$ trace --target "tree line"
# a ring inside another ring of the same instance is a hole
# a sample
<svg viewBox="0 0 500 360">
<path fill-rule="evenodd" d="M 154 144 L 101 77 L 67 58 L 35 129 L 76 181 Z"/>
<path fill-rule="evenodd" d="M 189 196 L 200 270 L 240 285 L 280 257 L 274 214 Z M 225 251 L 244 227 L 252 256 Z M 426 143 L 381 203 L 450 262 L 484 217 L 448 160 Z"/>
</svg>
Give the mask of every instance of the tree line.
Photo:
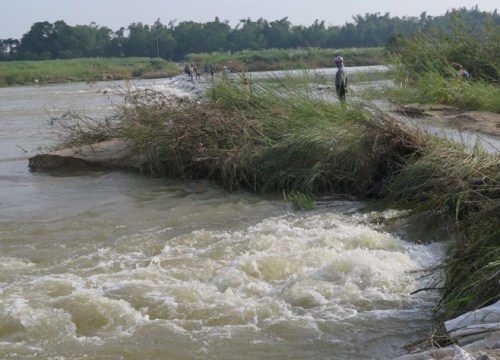
<svg viewBox="0 0 500 360">
<path fill-rule="evenodd" d="M 387 46 L 397 36 L 408 36 L 416 32 L 429 32 L 437 29 L 444 31 L 450 28 L 453 18 L 460 18 L 465 24 L 482 26 L 487 21 L 500 26 L 500 15 L 496 12 L 482 12 L 477 6 L 470 9 L 463 8 L 453 9 L 440 16 L 430 16 L 425 12 L 417 17 L 393 17 L 388 13 L 376 13 L 354 16 L 353 21 L 340 26 L 327 26 L 324 21 L 317 20 L 309 26 L 291 24 L 287 17 L 275 21 L 243 19 L 233 28 L 225 21 L 221 21 L 217 16 L 212 22 L 200 23 L 189 21 L 162 23 L 159 18 L 153 25 L 146 25 L 140 22 L 131 24 L 116 31 L 96 24 L 70 26 L 62 20 L 51 23 L 46 21 L 34 23 L 21 39 L 0 39 L 0 60 L 41 60 L 95 57 L 157 57 L 172 61 L 181 61 L 187 54 L 267 49 L 274 48 L 285 49 L 311 47 L 326 48 L 369 47 Z"/>
</svg>

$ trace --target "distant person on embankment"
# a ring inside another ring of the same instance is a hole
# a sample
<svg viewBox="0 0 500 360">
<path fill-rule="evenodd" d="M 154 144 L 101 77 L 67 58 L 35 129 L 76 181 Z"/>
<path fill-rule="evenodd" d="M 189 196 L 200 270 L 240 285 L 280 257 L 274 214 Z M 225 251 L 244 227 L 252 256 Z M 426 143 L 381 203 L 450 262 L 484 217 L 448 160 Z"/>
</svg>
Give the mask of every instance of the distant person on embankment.
<svg viewBox="0 0 500 360">
<path fill-rule="evenodd" d="M 470 73 L 462 67 L 462 65 L 455 63 L 451 65 L 453 66 L 454 70 L 455 69 L 457 73 L 457 77 L 459 77 L 465 79 L 469 79 L 470 77 Z"/>
<path fill-rule="evenodd" d="M 229 79 L 230 70 L 225 66 L 223 66 L 222 74 L 222 78 L 225 82 L 226 81 Z"/>
<path fill-rule="evenodd" d="M 348 84 L 348 76 L 346 71 L 345 71 L 343 58 L 340 56 L 335 57 L 335 63 L 338 70 L 337 70 L 335 78 L 335 84 L 336 92 L 338 97 L 341 102 L 346 102 L 346 95 Z"/>
<path fill-rule="evenodd" d="M 210 64 L 209 70 L 210 68 L 210 74 L 213 81 L 214 75 L 215 71 L 216 73 L 216 68 L 214 64 Z"/>
</svg>

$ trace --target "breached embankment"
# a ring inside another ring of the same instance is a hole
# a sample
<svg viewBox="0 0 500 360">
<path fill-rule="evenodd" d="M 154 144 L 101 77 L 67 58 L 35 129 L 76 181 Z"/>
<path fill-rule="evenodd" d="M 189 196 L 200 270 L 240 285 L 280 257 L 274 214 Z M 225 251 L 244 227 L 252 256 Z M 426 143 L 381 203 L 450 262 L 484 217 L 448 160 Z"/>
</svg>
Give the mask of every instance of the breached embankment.
<svg viewBox="0 0 500 360">
<path fill-rule="evenodd" d="M 446 334 L 454 345 L 443 347 L 415 346 L 409 354 L 397 359 L 402 360 L 447 359 L 497 359 L 500 355 L 500 302 L 465 314 L 455 319 L 445 322 Z M 148 167 L 149 160 L 146 156 L 136 153 L 129 141 L 122 139 L 115 139 L 90 146 L 90 145 L 56 151 L 52 153 L 37 155 L 29 160 L 29 168 L 48 171 L 53 170 L 108 168 L 141 170 Z"/>
<path fill-rule="evenodd" d="M 459 131 L 468 131 L 491 135 L 500 137 L 500 114 L 478 111 L 464 111 L 452 106 L 436 104 L 410 104 L 399 107 L 396 111 L 405 115 L 418 118 L 427 118 L 440 123 L 440 125 L 450 128 L 455 128 Z"/>
<path fill-rule="evenodd" d="M 108 142 L 85 147 L 79 147 L 67 152 L 62 151 L 54 154 L 45 154 L 50 156 L 44 160 L 40 159 L 36 160 L 30 160 L 30 165 L 33 169 L 38 167 L 40 169 L 48 164 L 53 164 L 53 166 L 66 166 L 66 164 L 71 163 L 71 159 L 78 161 L 83 161 L 91 167 L 95 166 L 98 167 L 100 166 L 116 168 L 136 168 L 140 169 L 148 166 L 148 159 L 141 156 L 135 158 L 134 150 L 130 143 L 113 140 L 114 142 Z M 375 139 L 378 141 L 370 142 L 374 145 L 369 149 L 371 154 L 375 145 L 379 145 L 383 136 L 388 134 L 382 128 L 380 136 Z M 473 333 L 473 337 L 477 339 L 484 335 L 484 329 L 480 329 L 479 331 Z M 498 331 L 494 324 L 489 328 L 493 329 L 493 335 L 497 335 Z M 488 351 L 496 351 L 496 342 L 495 341 Z M 430 157 L 431 160 L 441 160 L 437 155 L 441 155 L 441 151 L 434 157 Z M 164 122 L 160 121 L 158 129 L 162 130 L 164 126 Z M 179 126 L 184 125 L 186 119 L 182 119 L 182 121 L 179 121 Z M 482 179 L 479 185 L 487 185 Z M 295 161 L 301 156 L 296 156 L 291 160 Z M 449 173 L 445 173 L 446 175 L 440 175 L 440 178 L 444 178 Z M 199 122 L 194 118 L 193 122 L 197 125 Z M 329 150 L 333 153 L 336 149 L 333 147 Z M 456 172 L 461 174 L 463 170 L 458 169 Z M 366 172 L 362 171 L 363 176 L 366 176 Z M 473 342 L 483 341 L 484 337 L 479 340 Z M 332 142 L 328 142 L 329 145 L 333 146 Z M 201 149 L 207 149 L 204 145 Z M 323 146 L 317 149 L 322 149 L 325 147 Z M 192 84 L 188 86 L 192 89 Z M 241 136 L 240 131 L 237 136 Z M 448 160 L 445 165 L 449 164 Z M 239 121 L 237 125 L 241 125 Z M 163 137 L 161 141 L 165 141 Z M 195 141 L 191 141 L 191 143 L 195 143 Z M 467 158 L 463 161 L 467 162 Z M 453 171 L 454 167 L 450 167 Z M 475 189 L 475 193 L 477 193 L 477 189 Z M 207 132 L 201 132 L 204 134 Z M 221 134 L 225 136 L 225 133 Z M 285 165 L 284 168 L 289 165 Z"/>
<path fill-rule="evenodd" d="M 126 169 L 139 170 L 147 166 L 148 161 L 147 157 L 135 151 L 130 141 L 125 139 L 115 139 L 90 145 L 77 146 L 60 150 L 36 155 L 29 158 L 29 165 L 30 169 L 35 170 L 50 171 L 68 169 L 77 169 L 82 170 L 89 169 L 101 169 L 105 168 L 114 169 Z"/>
<path fill-rule="evenodd" d="M 53 171 L 77 169 L 80 170 L 103 169 L 120 169 L 141 170 L 148 167 L 150 160 L 147 156 L 137 151 L 130 140 L 121 138 L 118 138 L 89 145 L 80 145 L 43 153 L 36 154 L 28 159 L 29 161 L 28 165 L 31 170 L 40 171 Z M 207 79 L 192 81 L 184 75 L 168 79 L 167 83 L 160 85 L 153 85 L 152 90 L 160 92 L 164 92 L 169 95 L 175 96 L 186 97 L 193 99 L 197 98 L 202 95 L 211 82 Z M 144 90 L 144 88 L 137 87 L 129 89 L 131 92 Z M 103 89 L 102 93 L 112 92 L 112 89 Z"/>
</svg>

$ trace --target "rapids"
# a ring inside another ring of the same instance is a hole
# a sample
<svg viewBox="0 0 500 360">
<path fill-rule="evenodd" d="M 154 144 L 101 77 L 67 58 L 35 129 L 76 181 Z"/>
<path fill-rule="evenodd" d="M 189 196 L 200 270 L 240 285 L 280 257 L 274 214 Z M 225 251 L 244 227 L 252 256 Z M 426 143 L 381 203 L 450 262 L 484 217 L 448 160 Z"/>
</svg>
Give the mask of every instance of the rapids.
<svg viewBox="0 0 500 360">
<path fill-rule="evenodd" d="M 436 297 L 424 292 L 409 294 L 426 285 L 418 271 L 439 261 L 445 249 L 428 237 L 409 242 L 410 236 L 389 234 L 375 224 L 373 218 L 395 216 L 389 211 L 383 214 L 366 213 L 361 202 L 334 202 L 310 212 L 295 212 L 279 198 L 261 197 L 246 193 L 228 193 L 214 185 L 203 181 L 185 182 L 149 177 L 134 173 L 102 171 L 51 175 L 29 171 L 27 158 L 51 141 L 51 113 L 67 109 L 98 115 L 108 113 L 119 99 L 103 89 L 110 85 L 77 83 L 0 89 L 0 359 L 351 359 L 386 358 L 403 354 L 402 346 L 427 334 Z M 175 79 L 141 81 L 138 86 L 157 86 L 165 91 L 178 91 Z"/>
</svg>

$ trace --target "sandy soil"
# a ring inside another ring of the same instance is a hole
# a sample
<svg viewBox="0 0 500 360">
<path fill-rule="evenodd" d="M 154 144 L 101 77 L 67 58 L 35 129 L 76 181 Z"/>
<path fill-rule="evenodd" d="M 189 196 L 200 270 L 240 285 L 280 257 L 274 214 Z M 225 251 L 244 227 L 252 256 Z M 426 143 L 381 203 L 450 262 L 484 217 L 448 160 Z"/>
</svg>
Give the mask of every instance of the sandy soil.
<svg viewBox="0 0 500 360">
<path fill-rule="evenodd" d="M 439 123 L 449 127 L 458 128 L 462 130 L 478 132 L 490 135 L 500 136 L 500 114 L 494 113 L 474 111 L 465 111 L 452 107 L 444 105 L 433 105 L 412 104 L 408 105 L 404 105 L 396 111 L 412 117 L 425 117 L 435 119 L 437 124 Z"/>
</svg>

